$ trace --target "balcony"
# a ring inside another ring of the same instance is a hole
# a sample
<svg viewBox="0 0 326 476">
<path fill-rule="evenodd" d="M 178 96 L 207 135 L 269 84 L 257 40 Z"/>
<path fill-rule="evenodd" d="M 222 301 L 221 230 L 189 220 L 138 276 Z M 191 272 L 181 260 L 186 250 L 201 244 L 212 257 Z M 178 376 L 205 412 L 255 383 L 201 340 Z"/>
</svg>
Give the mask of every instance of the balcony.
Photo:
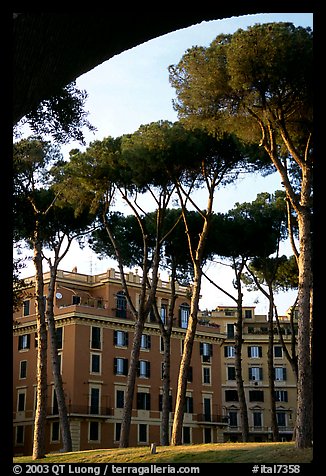
<svg viewBox="0 0 326 476">
<path fill-rule="evenodd" d="M 211 423 L 218 424 L 228 424 L 228 417 L 224 415 L 203 413 L 204 414 L 197 414 L 197 422 L 203 424 L 208 423 L 213 424 Z"/>
<path fill-rule="evenodd" d="M 100 416 L 100 417 L 113 415 L 113 409 L 105 406 L 93 408 L 93 407 L 85 405 L 68 405 L 67 409 L 68 415 L 74 414 L 92 416 Z M 58 408 L 51 407 L 47 409 L 47 416 L 59 416 Z"/>
</svg>

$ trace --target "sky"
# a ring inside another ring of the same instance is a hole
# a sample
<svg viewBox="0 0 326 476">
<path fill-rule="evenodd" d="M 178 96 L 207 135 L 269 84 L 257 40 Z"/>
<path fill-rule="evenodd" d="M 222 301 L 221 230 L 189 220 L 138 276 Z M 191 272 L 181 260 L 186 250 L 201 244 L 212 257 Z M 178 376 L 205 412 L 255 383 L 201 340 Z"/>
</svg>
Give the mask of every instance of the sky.
<svg viewBox="0 0 326 476">
<path fill-rule="evenodd" d="M 117 55 L 78 78 L 75 85 L 89 94 L 84 108 L 89 112 L 88 120 L 98 129 L 95 133 L 85 131 L 86 143 L 110 136 L 115 137 L 134 132 L 142 125 L 161 120 L 175 121 L 179 119 L 171 104 L 176 92 L 169 83 L 168 66 L 179 62 L 185 51 L 193 46 L 208 46 L 219 33 L 231 34 L 240 28 L 245 29 L 252 24 L 282 21 L 291 22 L 296 26 L 313 27 L 313 15 L 309 13 L 273 13 L 269 14 L 249 15 L 240 17 L 204 22 L 156 38 Z M 234 207 L 236 202 L 253 201 L 260 192 L 273 192 L 281 188 L 279 177 L 276 173 L 266 177 L 254 176 L 242 178 L 235 183 L 217 192 L 214 210 L 218 212 L 225 212 Z M 70 271 L 76 265 L 79 273 L 92 274 L 102 273 L 111 267 L 117 267 L 112 260 L 101 260 L 87 248 L 81 250 L 76 242 L 58 268 Z M 235 303 L 211 285 L 203 277 L 200 309 L 214 309 L 220 305 L 234 305 Z M 233 271 L 224 265 L 210 264 L 204 271 L 221 286 L 226 288 L 234 296 L 235 291 L 232 285 Z M 267 300 L 258 292 L 244 292 L 244 305 L 256 306 L 256 314 L 266 314 L 268 309 Z M 295 298 L 295 292 L 279 293 L 276 299 L 279 315 L 284 314 Z M 65 157 L 73 147 L 83 148 L 80 144 L 73 142 L 61 149 Z M 25 277 L 35 274 L 31 261 L 21 275 Z M 284 244 L 281 252 L 288 255 L 292 254 L 288 245 Z M 126 209 L 122 209 L 123 213 L 131 213 Z"/>
</svg>

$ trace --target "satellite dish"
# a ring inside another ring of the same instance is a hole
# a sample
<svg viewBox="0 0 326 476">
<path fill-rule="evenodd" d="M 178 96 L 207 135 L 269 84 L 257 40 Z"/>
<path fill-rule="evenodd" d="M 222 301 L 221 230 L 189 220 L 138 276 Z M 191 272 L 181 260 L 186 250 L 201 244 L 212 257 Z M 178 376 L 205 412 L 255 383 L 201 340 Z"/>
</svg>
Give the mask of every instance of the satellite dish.
<svg viewBox="0 0 326 476">
<path fill-rule="evenodd" d="M 57 299 L 61 299 L 62 297 L 62 295 L 59 291 L 58 293 L 57 291 L 56 296 Z"/>
</svg>

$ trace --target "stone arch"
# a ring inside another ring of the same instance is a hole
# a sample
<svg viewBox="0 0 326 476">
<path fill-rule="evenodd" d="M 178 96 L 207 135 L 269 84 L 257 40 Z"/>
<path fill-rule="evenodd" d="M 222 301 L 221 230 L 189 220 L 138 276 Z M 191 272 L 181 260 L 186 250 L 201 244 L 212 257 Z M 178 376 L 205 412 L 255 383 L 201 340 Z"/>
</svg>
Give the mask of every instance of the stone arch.
<svg viewBox="0 0 326 476">
<path fill-rule="evenodd" d="M 127 6 L 124 12 L 115 11 L 108 13 L 104 12 L 44 13 L 13 13 L 13 66 L 14 70 L 13 91 L 14 95 L 13 114 L 13 122 L 16 123 L 34 107 L 64 86 L 105 61 L 122 52 L 161 35 L 202 22 L 247 14 L 257 13 L 257 8 L 248 1 L 245 6 L 222 7 L 211 9 L 196 9 L 195 13 L 182 10 L 178 13 L 171 11 L 163 15 L 157 12 L 148 11 L 133 13 Z M 260 5 L 259 12 L 263 10 Z"/>
</svg>

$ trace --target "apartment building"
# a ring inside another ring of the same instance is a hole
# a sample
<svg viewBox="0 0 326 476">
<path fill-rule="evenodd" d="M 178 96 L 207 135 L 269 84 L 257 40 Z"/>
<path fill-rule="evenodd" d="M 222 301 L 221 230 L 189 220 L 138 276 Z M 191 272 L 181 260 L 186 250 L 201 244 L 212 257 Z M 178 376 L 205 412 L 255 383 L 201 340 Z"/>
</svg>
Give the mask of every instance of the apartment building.
<svg viewBox="0 0 326 476">
<path fill-rule="evenodd" d="M 248 413 L 250 437 L 250 441 L 267 441 L 272 439 L 271 420 L 271 401 L 269 388 L 267 360 L 268 338 L 268 328 L 267 315 L 255 315 L 255 307 L 243 307 L 243 316 L 242 373 Z M 224 441 L 241 441 L 240 417 L 238 396 L 235 373 L 235 360 L 234 345 L 235 325 L 237 318 L 237 312 L 236 307 L 228 306 L 219 306 L 214 311 L 202 313 L 202 319 L 215 325 L 219 333 L 225 336 L 221 349 L 221 395 L 223 414 L 228 415 L 228 426 L 224 430 Z M 277 419 L 280 436 L 284 441 L 292 439 L 296 413 L 296 379 L 291 366 L 285 355 L 277 331 L 275 322 L 273 357 L 275 392 Z M 292 332 L 289 314 L 280 318 L 283 338 L 287 348 L 290 352 Z M 297 320 L 294 320 L 295 335 L 297 327 Z"/>
<path fill-rule="evenodd" d="M 54 308 L 59 355 L 74 450 L 116 447 L 119 442 L 125 388 L 134 329 L 134 322 L 121 285 L 121 275 L 113 269 L 94 276 L 77 273 L 76 269 L 71 272 L 58 271 Z M 188 382 L 183 434 L 183 443 L 203 443 L 223 441 L 227 426 L 225 408 L 226 402 L 222 400 L 221 388 L 226 389 L 227 383 L 220 350 L 225 337 L 216 326 L 205 319 L 200 320 L 194 344 Z M 34 286 L 34 278 L 30 278 L 22 308 L 13 314 L 13 393 L 14 455 L 28 455 L 32 453 L 33 427 L 36 404 L 36 359 L 37 343 Z M 159 327 L 153 316 L 149 316 L 143 333 L 133 406 L 129 446 L 148 445 L 154 442 L 160 443 L 163 347 Z M 176 395 L 177 380 L 189 313 L 189 288 L 177 286 L 177 299 L 175 309 L 175 318 L 171 341 L 171 426 Z M 48 349 L 48 406 L 46 422 L 46 452 L 58 451 L 62 448 L 57 403 L 53 383 L 50 354 Z M 170 283 L 159 280 L 157 292 L 157 303 L 163 322 L 166 317 L 171 291 Z M 140 278 L 136 271 L 125 274 L 132 301 L 137 307 L 140 293 Z M 49 282 L 49 273 L 44 273 L 45 292 Z"/>
</svg>

